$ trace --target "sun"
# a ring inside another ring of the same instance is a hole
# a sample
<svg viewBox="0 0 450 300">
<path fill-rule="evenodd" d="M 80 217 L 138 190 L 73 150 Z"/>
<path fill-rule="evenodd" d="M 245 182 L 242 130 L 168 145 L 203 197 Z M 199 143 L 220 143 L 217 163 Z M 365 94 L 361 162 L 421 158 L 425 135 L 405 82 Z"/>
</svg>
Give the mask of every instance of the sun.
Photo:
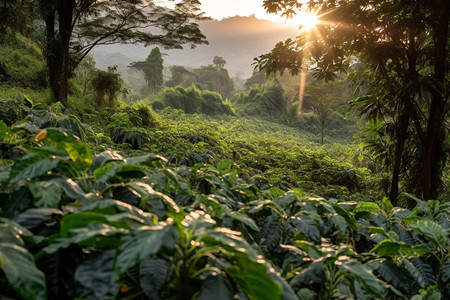
<svg viewBox="0 0 450 300">
<path fill-rule="evenodd" d="M 298 15 L 295 19 L 301 27 L 305 30 L 311 30 L 315 28 L 319 22 L 319 17 L 313 12 L 303 12 L 299 14 Z"/>
</svg>

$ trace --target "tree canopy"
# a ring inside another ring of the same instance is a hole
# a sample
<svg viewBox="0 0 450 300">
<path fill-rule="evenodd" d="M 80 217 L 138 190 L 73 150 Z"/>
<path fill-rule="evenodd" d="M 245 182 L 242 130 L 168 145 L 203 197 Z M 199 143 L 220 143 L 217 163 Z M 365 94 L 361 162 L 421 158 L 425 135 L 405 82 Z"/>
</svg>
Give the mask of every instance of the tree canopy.
<svg viewBox="0 0 450 300">
<path fill-rule="evenodd" d="M 155 93 L 159 91 L 163 86 L 164 82 L 163 73 L 163 61 L 162 55 L 158 47 L 154 47 L 151 51 L 145 61 L 134 62 L 128 67 L 134 68 L 140 71 L 144 76 L 147 85 L 144 92 L 149 93 Z"/>
<path fill-rule="evenodd" d="M 118 43 L 133 43 L 140 42 L 146 45 L 155 44 L 170 48 L 181 48 L 184 43 L 192 46 L 196 44 L 207 43 L 205 36 L 200 32 L 197 21 L 205 18 L 199 8 L 200 2 L 196 0 L 187 0 L 177 1 L 173 9 L 168 8 L 147 0 L 131 0 L 125 1 L 113 0 L 109 1 L 91 0 L 72 0 L 68 1 L 60 0 L 38 0 L 42 17 L 45 21 L 46 35 L 46 54 L 49 71 L 50 84 L 54 100 L 65 102 L 67 98 L 67 80 L 75 66 L 96 46 Z"/>
<path fill-rule="evenodd" d="M 309 1 L 305 4 L 291 0 L 264 0 L 264 6 L 268 12 L 281 13 L 287 17 L 292 17 L 301 8 L 317 13 L 320 22 L 313 30 L 301 30 L 298 37 L 278 43 L 271 52 L 257 58 L 257 65 L 268 72 L 282 71 L 287 69 L 296 75 L 309 64 L 315 77 L 329 81 L 335 79 L 338 72 L 351 74 L 354 81 L 357 99 L 353 102 L 353 110 L 368 121 L 377 122 L 381 121 L 385 125 L 379 135 L 380 140 L 390 137 L 394 158 L 389 168 L 392 172 L 390 198 L 395 203 L 398 193 L 400 178 L 406 180 L 409 191 L 426 199 L 435 198 L 442 186 L 441 178 L 443 169 L 448 159 L 448 129 L 445 124 L 449 111 L 449 25 L 450 1 L 444 0 L 421 1 L 417 0 L 378 0 L 374 1 L 350 0 Z M 409 149 L 409 154 L 405 156 L 405 147 Z"/>
</svg>

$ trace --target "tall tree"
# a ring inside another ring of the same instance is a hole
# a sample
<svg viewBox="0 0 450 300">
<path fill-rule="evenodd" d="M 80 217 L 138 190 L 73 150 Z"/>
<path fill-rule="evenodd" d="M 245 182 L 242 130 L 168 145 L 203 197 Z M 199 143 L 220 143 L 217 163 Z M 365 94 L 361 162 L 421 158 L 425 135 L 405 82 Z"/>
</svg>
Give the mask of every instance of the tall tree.
<svg viewBox="0 0 450 300">
<path fill-rule="evenodd" d="M 391 200 L 396 203 L 398 192 L 399 179 L 403 169 L 410 169 L 410 175 L 403 173 L 410 180 L 416 181 L 412 192 L 426 199 L 437 198 L 441 185 L 442 172 L 448 158 L 445 150 L 448 130 L 445 125 L 445 120 L 449 113 L 449 24 L 450 0 L 363 0 L 339 0 L 309 1 L 303 5 L 297 0 L 264 0 L 264 6 L 268 12 L 282 12 L 288 17 L 293 15 L 301 7 L 317 13 L 322 22 L 315 29 L 308 31 L 302 30 L 297 38 L 281 42 L 268 54 L 260 56 L 257 60 L 261 68 L 265 68 L 270 72 L 279 71 L 287 68 L 296 73 L 303 69 L 307 59 L 318 79 L 333 80 L 338 72 L 345 72 L 356 62 L 363 66 L 358 75 L 360 96 L 353 106 L 359 114 L 369 120 L 389 122 L 392 128 L 387 133 L 394 142 L 394 157 L 391 168 L 392 178 L 390 193 Z M 411 160 L 405 160 L 405 145 L 417 147 L 418 154 Z"/>
<path fill-rule="evenodd" d="M 162 6 L 150 0 L 111 0 L 107 1 L 97 0 L 39 0 L 39 5 L 46 29 L 46 43 L 45 50 L 49 73 L 49 80 L 54 100 L 64 103 L 67 101 L 67 80 L 73 69 L 95 46 L 118 43 L 132 43 L 141 42 L 146 45 L 157 44 L 169 48 L 182 48 L 182 44 L 192 44 L 207 43 L 205 37 L 200 31 L 196 21 L 204 19 L 203 14 L 199 8 L 200 4 L 199 0 L 183 0 L 177 1 L 173 9 Z"/>
<path fill-rule="evenodd" d="M 134 68 L 138 70 L 142 73 L 147 84 L 145 91 L 147 93 L 155 93 L 159 91 L 163 86 L 164 81 L 163 74 L 163 59 L 160 51 L 158 47 L 154 47 L 151 51 L 145 61 L 140 61 L 131 63 L 129 67 Z"/>
</svg>

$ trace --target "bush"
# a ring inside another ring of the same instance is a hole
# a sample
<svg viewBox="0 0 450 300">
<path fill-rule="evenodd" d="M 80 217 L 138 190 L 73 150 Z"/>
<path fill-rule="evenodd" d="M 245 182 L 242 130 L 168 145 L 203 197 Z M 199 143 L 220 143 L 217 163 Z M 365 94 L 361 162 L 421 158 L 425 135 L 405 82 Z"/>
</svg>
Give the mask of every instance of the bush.
<svg viewBox="0 0 450 300">
<path fill-rule="evenodd" d="M 184 88 L 180 86 L 173 88 L 165 88 L 156 101 L 151 104 L 154 109 L 162 109 L 168 106 L 176 109 L 180 109 L 189 114 L 197 113 L 201 113 L 209 115 L 222 114 L 232 115 L 233 111 L 230 105 L 223 102 L 222 97 L 218 93 L 205 90 L 201 90 L 194 86 L 188 88 Z"/>
</svg>

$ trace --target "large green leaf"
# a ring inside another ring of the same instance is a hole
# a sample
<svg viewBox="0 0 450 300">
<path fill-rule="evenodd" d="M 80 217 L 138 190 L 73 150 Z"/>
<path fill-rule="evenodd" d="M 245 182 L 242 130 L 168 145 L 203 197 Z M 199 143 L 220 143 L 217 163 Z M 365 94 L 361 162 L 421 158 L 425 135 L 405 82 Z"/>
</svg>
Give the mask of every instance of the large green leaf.
<svg viewBox="0 0 450 300">
<path fill-rule="evenodd" d="M 6 243 L 0 243 L 0 267 L 3 271 L 9 283 L 16 291 L 19 294 L 25 299 L 30 300 L 38 299 L 47 300 L 47 291 L 45 277 L 43 273 L 36 268 L 33 257 L 27 250 L 17 245 Z"/>
<path fill-rule="evenodd" d="M 225 268 L 225 271 L 241 289 L 250 300 L 261 300 L 268 299 L 272 300 L 281 299 L 281 286 L 277 283 L 273 281 L 267 273 L 267 268 L 265 264 L 256 262 L 252 260 L 244 253 L 235 253 L 232 257 L 233 266 Z"/>
<path fill-rule="evenodd" d="M 156 225 L 150 226 L 144 226 L 136 230 L 131 234 L 124 237 L 122 246 L 121 244 L 114 266 L 115 273 L 119 275 L 123 273 L 131 267 L 152 255 L 156 254 L 163 248 L 167 250 L 172 251 L 178 237 L 178 233 L 175 226 L 172 224 L 168 224 L 163 222 Z"/>
<path fill-rule="evenodd" d="M 444 248 L 446 247 L 446 239 L 443 228 L 438 224 L 430 220 L 416 217 L 404 219 L 402 220 L 407 224 L 413 229 L 418 231 L 424 235 L 436 246 Z"/>
<path fill-rule="evenodd" d="M 349 261 L 345 258 L 341 261 L 336 263 L 339 264 L 339 268 L 343 269 L 350 273 L 358 282 L 362 287 L 363 290 L 366 295 L 374 296 L 378 299 L 383 299 L 384 297 L 385 289 L 381 282 L 361 263 L 358 261 L 353 260 Z"/>
<path fill-rule="evenodd" d="M 320 243 L 321 239 L 320 231 L 319 231 L 317 223 L 310 217 L 305 215 L 298 215 L 290 218 L 290 222 L 294 225 L 296 229 L 308 236 L 310 239 L 316 243 Z"/>
<path fill-rule="evenodd" d="M 271 251 L 275 250 L 279 245 L 282 237 L 283 231 L 283 224 L 279 220 L 278 214 L 273 213 L 267 217 L 264 221 L 263 226 L 261 230 L 261 235 L 263 239 L 263 243 L 267 246 L 267 248 Z"/>
<path fill-rule="evenodd" d="M 396 288 L 400 290 L 404 293 L 408 293 L 410 288 L 408 279 L 403 272 L 403 270 L 390 260 L 387 260 L 381 263 L 377 271 L 383 278 L 385 280 Z"/>
<path fill-rule="evenodd" d="M 242 237 L 240 232 L 233 231 L 229 229 L 225 228 L 213 228 L 215 229 L 206 230 L 202 232 L 200 237 L 203 242 L 208 246 L 220 246 L 226 250 L 235 253 L 241 252 L 245 252 L 253 261 L 256 261 L 262 257 L 258 251 L 253 247 L 246 242 Z M 198 235 L 200 233 L 195 233 Z"/>
<path fill-rule="evenodd" d="M 159 292 L 163 287 L 166 281 L 170 274 L 171 268 L 170 262 L 163 259 L 155 258 L 148 258 L 141 262 L 139 266 L 139 282 L 145 293 L 145 294 L 153 299 L 161 299 L 157 296 Z"/>
<path fill-rule="evenodd" d="M 377 203 L 364 201 L 359 201 L 355 208 L 354 207 L 354 212 L 362 212 L 375 213 L 373 214 L 378 213 L 381 211 L 379 206 Z"/>
<path fill-rule="evenodd" d="M 41 181 L 39 182 L 28 182 L 27 185 L 28 188 L 33 195 L 34 199 L 33 203 L 36 207 L 41 208 L 58 208 L 61 198 L 63 192 L 59 185 L 55 182 L 49 181 Z"/>
<path fill-rule="evenodd" d="M 119 285 L 114 281 L 113 263 L 116 252 L 115 249 L 98 254 L 89 256 L 89 258 L 80 264 L 77 268 L 74 276 L 76 287 L 79 297 L 87 300 L 108 299 L 115 299 L 119 291 Z"/>
<path fill-rule="evenodd" d="M 435 284 L 436 279 L 433 273 L 433 271 L 430 265 L 424 262 L 419 258 L 412 258 L 411 260 L 403 259 L 404 264 L 406 268 L 419 284 L 423 289 L 431 285 Z"/>
<path fill-rule="evenodd" d="M 50 157 L 37 154 L 29 154 L 17 162 L 12 166 L 10 175 L 8 183 L 9 185 L 14 184 L 20 181 L 36 177 L 42 175 L 56 167 L 60 161 L 64 159 L 60 157 Z"/>
<path fill-rule="evenodd" d="M 210 300 L 212 299 L 217 300 L 234 300 L 234 294 L 233 289 L 230 283 L 227 278 L 220 274 L 218 274 L 214 276 L 208 276 L 204 281 L 202 285 L 200 293 L 197 300 Z"/>
</svg>

